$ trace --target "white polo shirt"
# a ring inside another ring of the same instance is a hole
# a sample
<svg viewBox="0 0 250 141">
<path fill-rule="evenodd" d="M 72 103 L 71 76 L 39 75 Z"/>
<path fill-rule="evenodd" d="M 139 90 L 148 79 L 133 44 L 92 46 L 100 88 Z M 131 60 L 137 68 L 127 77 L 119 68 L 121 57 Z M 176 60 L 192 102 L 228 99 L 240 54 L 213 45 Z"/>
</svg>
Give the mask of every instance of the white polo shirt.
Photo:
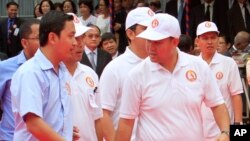
<svg viewBox="0 0 250 141">
<path fill-rule="evenodd" d="M 236 63 L 232 58 L 224 56 L 216 52 L 213 57 L 211 62 L 208 66 L 212 69 L 213 76 L 216 80 L 221 92 L 224 99 L 229 112 L 231 125 L 232 124 L 234 123 L 234 115 L 231 97 L 232 96 L 243 93 L 243 89 L 238 67 Z M 216 123 L 214 118 L 211 109 L 206 107 L 205 105 L 202 105 L 202 114 L 204 121 L 203 125 L 204 129 L 204 136 L 208 138 L 212 138 L 216 137 L 220 134 L 220 130 Z M 200 54 L 200 59 L 202 59 L 201 55 Z"/>
<path fill-rule="evenodd" d="M 137 56 L 127 47 L 125 52 L 124 53 L 113 60 L 106 66 L 101 76 L 100 81 L 100 89 L 102 108 L 113 112 L 112 117 L 113 124 L 115 129 L 117 129 L 118 125 L 119 117 L 119 112 L 121 101 L 122 89 L 124 81 L 128 74 L 128 72 L 143 60 Z"/>
<path fill-rule="evenodd" d="M 79 141 L 97 141 L 97 137 L 95 127 L 95 120 L 99 119 L 103 116 L 101 107 L 100 96 L 98 88 L 98 77 L 96 73 L 89 67 L 85 65 L 78 63 L 77 69 L 76 69 L 74 74 L 70 82 L 71 93 L 73 114 L 73 125 L 78 127 L 80 131 L 80 137 Z"/>
<path fill-rule="evenodd" d="M 136 141 L 202 141 L 203 139 L 201 108 L 202 102 L 205 102 L 208 107 L 212 107 L 224 103 L 224 100 L 208 66 L 205 62 L 194 56 L 189 55 L 178 50 L 178 60 L 173 73 L 170 72 L 157 63 L 152 63 L 149 58 L 146 59 L 132 70 L 130 72 L 124 84 L 122 102 L 120 112 L 120 117 L 127 119 L 134 119 L 138 116 L 138 122 L 136 134 Z"/>
</svg>

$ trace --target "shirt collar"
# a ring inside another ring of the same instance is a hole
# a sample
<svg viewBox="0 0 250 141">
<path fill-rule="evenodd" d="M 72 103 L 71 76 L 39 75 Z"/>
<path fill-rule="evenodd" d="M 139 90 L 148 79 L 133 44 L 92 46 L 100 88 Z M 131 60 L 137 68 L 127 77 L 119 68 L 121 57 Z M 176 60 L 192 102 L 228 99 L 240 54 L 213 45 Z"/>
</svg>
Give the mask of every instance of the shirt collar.
<svg viewBox="0 0 250 141">
<path fill-rule="evenodd" d="M 205 7 L 207 7 L 207 5 L 210 5 L 210 7 L 213 7 L 214 3 L 214 0 L 212 2 L 208 4 L 208 3 L 205 2 L 204 5 L 205 3 Z"/>
<path fill-rule="evenodd" d="M 189 64 L 188 58 L 187 60 L 186 58 L 186 54 L 182 52 L 177 48 L 175 49 L 177 49 L 178 57 L 176 65 L 174 70 L 176 70 Z M 156 71 L 162 69 L 166 69 L 158 63 L 151 62 L 153 63 L 150 64 L 150 70 L 152 71 Z M 146 59 L 150 59 L 149 57 Z"/>
<path fill-rule="evenodd" d="M 24 54 L 23 49 L 18 56 L 17 59 L 17 64 L 20 65 L 21 65 L 27 60 Z"/>
<path fill-rule="evenodd" d="M 92 52 L 86 45 L 84 48 L 84 50 L 87 55 L 91 52 Z M 93 51 L 95 54 L 97 54 L 97 48 Z"/>
<path fill-rule="evenodd" d="M 215 64 L 219 63 L 221 59 L 220 60 L 221 56 L 220 55 L 222 54 L 220 54 L 216 51 L 212 58 L 212 59 L 209 65 L 214 64 Z M 203 60 L 202 55 L 202 53 L 198 56 Z M 205 60 L 204 59 L 204 61 L 205 61 Z"/>
<path fill-rule="evenodd" d="M 42 50 L 38 49 L 34 56 L 42 70 L 45 70 L 54 69 L 54 66 L 53 65 L 46 57 L 41 51 Z M 60 62 L 59 65 L 59 69 L 66 69 L 66 67 L 63 62 Z"/>
<path fill-rule="evenodd" d="M 139 57 L 133 52 L 131 50 L 129 47 L 126 47 L 126 49 L 124 53 L 124 55 L 128 56 L 126 57 L 128 62 L 133 63 L 137 63 L 142 61 L 145 60 Z"/>
</svg>

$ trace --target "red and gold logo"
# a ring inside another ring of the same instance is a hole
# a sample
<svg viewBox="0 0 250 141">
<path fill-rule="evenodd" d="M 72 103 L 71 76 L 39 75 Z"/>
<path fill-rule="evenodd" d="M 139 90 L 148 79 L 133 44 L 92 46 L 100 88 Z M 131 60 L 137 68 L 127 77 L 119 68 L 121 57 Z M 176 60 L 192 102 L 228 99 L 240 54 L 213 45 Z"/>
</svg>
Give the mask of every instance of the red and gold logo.
<svg viewBox="0 0 250 141">
<path fill-rule="evenodd" d="M 87 76 L 85 80 L 86 80 L 87 84 L 91 87 L 94 87 L 95 85 L 93 79 L 91 77 Z"/>
<path fill-rule="evenodd" d="M 211 27 L 211 23 L 210 22 L 206 22 L 205 25 L 205 27 L 210 28 Z"/>
<path fill-rule="evenodd" d="M 148 15 L 151 16 L 155 15 L 154 14 L 154 13 L 150 8 L 148 11 Z"/>
<path fill-rule="evenodd" d="M 219 80 L 223 78 L 223 73 L 221 72 L 217 72 L 216 74 L 216 78 Z"/>
<path fill-rule="evenodd" d="M 197 78 L 197 77 L 196 73 L 192 70 L 188 70 L 186 73 L 186 77 L 190 82 L 191 80 L 191 82 L 196 80 Z"/>
<path fill-rule="evenodd" d="M 156 19 L 155 18 L 152 22 L 152 28 L 154 28 L 158 26 L 159 25 L 159 21 Z"/>
</svg>

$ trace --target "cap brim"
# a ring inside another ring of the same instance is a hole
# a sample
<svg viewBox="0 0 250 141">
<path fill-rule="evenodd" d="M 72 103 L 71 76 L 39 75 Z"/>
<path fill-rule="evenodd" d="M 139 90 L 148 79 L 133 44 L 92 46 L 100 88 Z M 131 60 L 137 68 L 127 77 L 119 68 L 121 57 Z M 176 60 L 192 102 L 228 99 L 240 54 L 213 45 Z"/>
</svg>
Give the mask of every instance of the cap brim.
<svg viewBox="0 0 250 141">
<path fill-rule="evenodd" d="M 206 33 L 211 32 L 216 32 L 217 34 L 221 33 L 218 31 L 202 31 L 204 32 L 200 32 L 200 33 L 196 35 L 199 36 Z"/>
<path fill-rule="evenodd" d="M 154 31 L 148 30 L 146 30 L 144 31 L 138 35 L 137 36 L 137 37 L 142 38 L 149 40 L 156 41 L 164 39 L 170 37 L 170 36 L 165 34 L 165 35 L 161 33 Z"/>
<path fill-rule="evenodd" d="M 92 29 L 90 27 L 80 26 L 75 26 L 76 34 L 75 32 L 75 37 L 76 37 L 80 36 L 86 32 L 90 29 Z"/>
<path fill-rule="evenodd" d="M 151 19 L 146 19 L 138 23 L 137 24 L 148 27 L 151 23 Z"/>
</svg>

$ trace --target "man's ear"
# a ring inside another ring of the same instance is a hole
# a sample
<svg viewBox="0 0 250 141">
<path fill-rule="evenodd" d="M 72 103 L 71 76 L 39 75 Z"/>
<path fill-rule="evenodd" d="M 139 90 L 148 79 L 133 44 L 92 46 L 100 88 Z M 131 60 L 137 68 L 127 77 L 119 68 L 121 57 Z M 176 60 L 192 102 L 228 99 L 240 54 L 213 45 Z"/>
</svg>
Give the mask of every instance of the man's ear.
<svg viewBox="0 0 250 141">
<path fill-rule="evenodd" d="M 48 36 L 48 43 L 52 44 L 52 45 L 56 44 L 57 40 L 58 42 L 59 36 L 58 35 L 52 32 L 50 32 Z"/>
<path fill-rule="evenodd" d="M 127 29 L 126 32 L 127 37 L 131 40 L 134 40 L 136 37 L 135 32 L 133 30 L 129 29 Z"/>
<path fill-rule="evenodd" d="M 22 38 L 21 40 L 21 44 L 23 48 L 24 49 L 28 48 L 27 47 L 28 42 L 27 39 Z"/>
</svg>

